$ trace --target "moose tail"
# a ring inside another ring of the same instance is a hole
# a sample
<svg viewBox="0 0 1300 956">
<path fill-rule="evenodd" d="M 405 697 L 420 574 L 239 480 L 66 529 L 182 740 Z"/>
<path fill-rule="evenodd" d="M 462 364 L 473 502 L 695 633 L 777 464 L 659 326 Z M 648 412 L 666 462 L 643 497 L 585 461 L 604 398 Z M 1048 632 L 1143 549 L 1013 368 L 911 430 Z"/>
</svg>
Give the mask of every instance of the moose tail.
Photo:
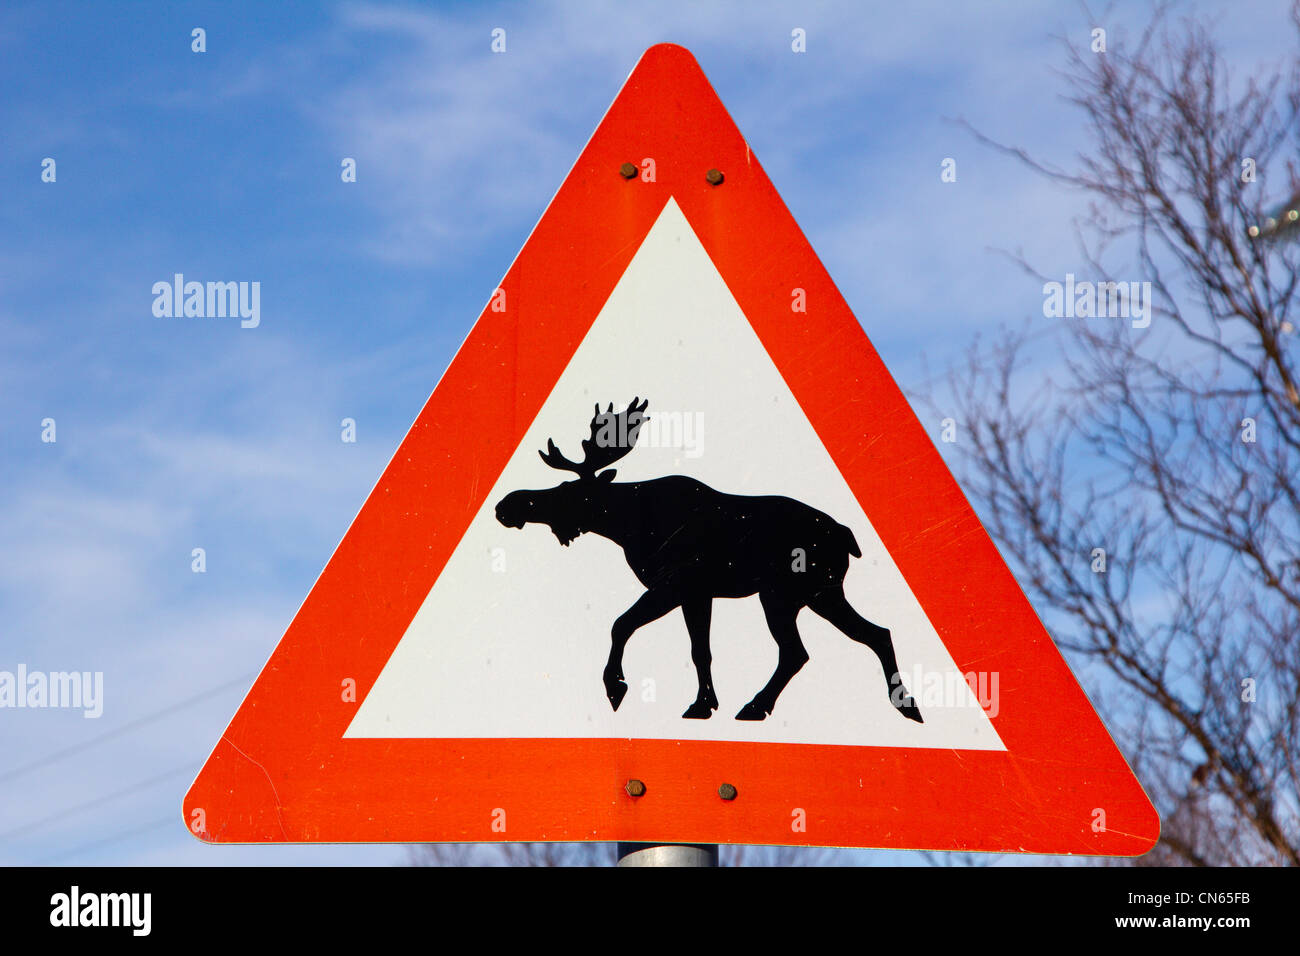
<svg viewBox="0 0 1300 956">
<path fill-rule="evenodd" d="M 860 558 L 862 553 L 852 531 L 848 527 L 838 524 L 838 528 L 841 533 L 841 542 L 851 556 Z"/>
</svg>

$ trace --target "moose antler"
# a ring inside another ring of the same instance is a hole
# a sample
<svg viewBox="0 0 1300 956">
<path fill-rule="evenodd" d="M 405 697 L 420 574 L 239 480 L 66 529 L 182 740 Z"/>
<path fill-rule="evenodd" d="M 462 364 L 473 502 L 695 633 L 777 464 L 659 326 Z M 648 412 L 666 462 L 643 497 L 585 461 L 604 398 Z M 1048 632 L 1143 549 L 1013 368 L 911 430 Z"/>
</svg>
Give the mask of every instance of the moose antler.
<svg viewBox="0 0 1300 956">
<path fill-rule="evenodd" d="M 574 472 L 584 478 L 593 478 L 596 473 L 627 455 L 635 445 L 640 428 L 644 422 L 649 400 L 638 403 L 639 399 L 635 398 L 626 410 L 615 414 L 612 402 L 604 413 L 597 403 L 590 427 L 591 436 L 581 442 L 585 460 L 579 463 L 567 459 L 556 446 L 553 440 L 549 439 L 547 451 L 538 453 L 543 461 L 552 468 Z"/>
</svg>

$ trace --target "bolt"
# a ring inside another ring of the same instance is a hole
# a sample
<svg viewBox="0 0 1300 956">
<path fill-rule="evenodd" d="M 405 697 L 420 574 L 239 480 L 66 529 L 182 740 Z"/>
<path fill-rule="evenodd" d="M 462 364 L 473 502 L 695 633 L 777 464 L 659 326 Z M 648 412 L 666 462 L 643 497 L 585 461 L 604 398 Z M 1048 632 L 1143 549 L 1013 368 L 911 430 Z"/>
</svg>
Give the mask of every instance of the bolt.
<svg viewBox="0 0 1300 956">
<path fill-rule="evenodd" d="M 633 164 L 629 162 L 624 162 L 619 169 L 620 174 L 626 179 L 633 179 L 637 174 L 637 167 Z"/>
<path fill-rule="evenodd" d="M 635 798 L 643 796 L 646 792 L 646 786 L 640 779 L 629 779 L 625 785 L 625 789 L 629 796 Z"/>
<path fill-rule="evenodd" d="M 737 788 L 733 784 L 727 783 L 723 783 L 718 789 L 718 794 L 723 800 L 730 801 L 735 799 L 738 794 Z"/>
<path fill-rule="evenodd" d="M 716 186 L 722 183 L 724 179 L 724 177 L 721 171 L 715 168 L 707 170 L 705 178 L 710 184 Z"/>
</svg>

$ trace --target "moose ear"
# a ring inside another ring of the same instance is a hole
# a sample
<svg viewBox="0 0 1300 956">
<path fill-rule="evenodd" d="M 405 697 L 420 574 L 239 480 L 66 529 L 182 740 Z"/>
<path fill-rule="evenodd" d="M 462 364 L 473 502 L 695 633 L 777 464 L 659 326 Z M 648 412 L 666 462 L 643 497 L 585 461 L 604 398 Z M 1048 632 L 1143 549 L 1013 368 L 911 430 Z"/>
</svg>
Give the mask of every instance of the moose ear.
<svg viewBox="0 0 1300 956">
<path fill-rule="evenodd" d="M 616 469 L 609 469 L 599 473 L 596 477 L 600 482 L 609 482 L 613 480 L 617 473 Z"/>
</svg>

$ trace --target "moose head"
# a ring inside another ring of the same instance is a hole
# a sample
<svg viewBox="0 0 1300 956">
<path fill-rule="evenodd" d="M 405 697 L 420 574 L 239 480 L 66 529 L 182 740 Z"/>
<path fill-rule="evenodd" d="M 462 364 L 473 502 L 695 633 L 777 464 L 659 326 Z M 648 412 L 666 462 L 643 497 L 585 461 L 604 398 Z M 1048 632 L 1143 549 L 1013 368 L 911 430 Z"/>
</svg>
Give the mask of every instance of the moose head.
<svg viewBox="0 0 1300 956">
<path fill-rule="evenodd" d="M 528 522 L 547 524 L 560 542 L 566 546 L 579 535 L 591 529 L 591 518 L 604 510 L 603 491 L 617 473 L 610 465 L 626 456 L 635 444 L 649 403 L 635 398 L 625 411 L 615 413 L 612 402 L 604 413 L 597 404 L 590 425 L 590 436 L 581 442 L 585 458 L 580 462 L 574 462 L 565 457 L 549 438 L 547 451 L 538 453 L 547 465 L 558 470 L 573 472 L 578 477 L 549 489 L 513 491 L 496 504 L 495 513 L 497 520 L 506 527 L 521 528 Z"/>
</svg>

